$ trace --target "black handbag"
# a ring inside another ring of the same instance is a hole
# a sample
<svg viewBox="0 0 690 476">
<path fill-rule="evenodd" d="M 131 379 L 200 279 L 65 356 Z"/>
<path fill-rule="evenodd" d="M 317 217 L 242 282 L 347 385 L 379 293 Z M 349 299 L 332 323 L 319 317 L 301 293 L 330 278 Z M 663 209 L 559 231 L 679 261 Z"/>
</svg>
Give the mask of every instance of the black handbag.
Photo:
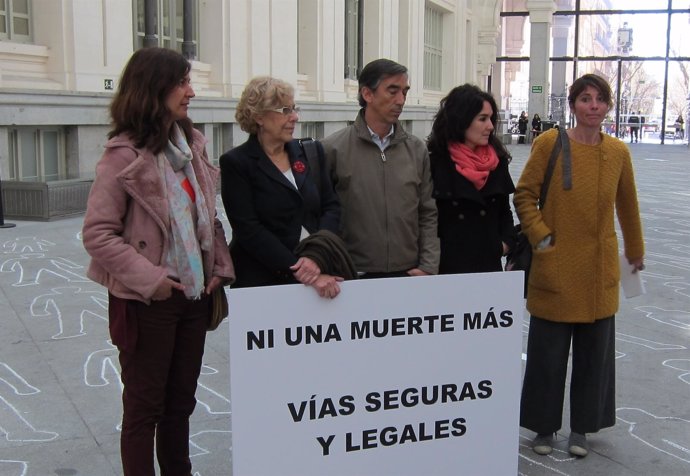
<svg viewBox="0 0 690 476">
<path fill-rule="evenodd" d="M 298 140 L 300 146 L 305 154 L 309 168 L 309 174 L 319 193 L 321 196 L 321 183 L 320 160 L 320 154 L 315 140 L 311 138 L 303 138 Z"/>
<path fill-rule="evenodd" d="M 551 153 L 540 192 L 540 197 L 537 205 L 540 210 L 544 207 L 548 191 L 549 185 L 557 160 L 562 148 L 563 152 L 563 189 L 568 190 L 572 188 L 571 158 L 569 141 L 565 129 L 559 129 L 559 136 L 555 143 Z M 532 247 L 522 229 L 521 224 L 516 224 L 515 229 L 517 236 L 517 240 L 514 246 L 506 256 L 505 271 L 525 271 L 523 295 L 527 298 L 527 292 L 528 278 L 531 265 L 532 255 Z"/>
</svg>

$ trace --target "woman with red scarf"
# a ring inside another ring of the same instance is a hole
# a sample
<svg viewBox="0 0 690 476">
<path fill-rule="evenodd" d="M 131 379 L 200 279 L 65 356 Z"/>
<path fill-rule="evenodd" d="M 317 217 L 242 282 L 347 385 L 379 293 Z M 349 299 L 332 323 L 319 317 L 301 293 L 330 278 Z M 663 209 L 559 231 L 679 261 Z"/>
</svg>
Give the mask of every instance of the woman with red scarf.
<svg viewBox="0 0 690 476">
<path fill-rule="evenodd" d="M 516 242 L 513 219 L 509 198 L 515 189 L 508 168 L 511 157 L 494 133 L 498 116 L 498 109 L 492 96 L 473 85 L 465 84 L 453 89 L 441 102 L 428 140 L 434 189 L 433 193 L 438 209 L 438 234 L 441 246 L 440 274 L 502 271 L 502 258 Z"/>
</svg>

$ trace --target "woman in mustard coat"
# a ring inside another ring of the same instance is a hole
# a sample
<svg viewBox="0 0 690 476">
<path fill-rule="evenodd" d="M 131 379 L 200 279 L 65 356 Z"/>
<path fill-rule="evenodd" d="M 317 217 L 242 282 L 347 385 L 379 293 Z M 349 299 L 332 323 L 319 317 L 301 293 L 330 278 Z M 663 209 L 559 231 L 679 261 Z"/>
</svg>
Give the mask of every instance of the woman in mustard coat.
<svg viewBox="0 0 690 476">
<path fill-rule="evenodd" d="M 572 340 L 572 369 L 570 391 L 570 425 L 569 452 L 577 456 L 586 456 L 588 449 L 585 435 L 613 425 L 615 421 L 615 338 L 614 315 L 618 308 L 620 271 L 618 253 L 618 242 L 614 226 L 614 209 L 621 225 L 625 255 L 636 271 L 643 269 L 644 246 L 631 158 L 628 149 L 623 142 L 600 132 L 601 123 L 612 106 L 611 91 L 608 83 L 598 76 L 587 74 L 575 81 L 569 91 L 569 103 L 578 124 L 567 131 L 572 157 L 572 188 L 564 191 L 563 182 L 562 153 L 555 167 L 544 209 L 540 210 L 537 205 L 545 170 L 558 134 L 556 129 L 544 133 L 534 142 L 530 157 L 519 180 L 514 197 L 514 204 L 523 229 L 534 248 L 528 287 L 527 308 L 531 314 L 526 366 L 521 405 L 521 426 L 536 432 L 533 448 L 539 455 L 552 452 L 552 435 L 561 428 L 562 413 L 568 357 Z"/>
</svg>

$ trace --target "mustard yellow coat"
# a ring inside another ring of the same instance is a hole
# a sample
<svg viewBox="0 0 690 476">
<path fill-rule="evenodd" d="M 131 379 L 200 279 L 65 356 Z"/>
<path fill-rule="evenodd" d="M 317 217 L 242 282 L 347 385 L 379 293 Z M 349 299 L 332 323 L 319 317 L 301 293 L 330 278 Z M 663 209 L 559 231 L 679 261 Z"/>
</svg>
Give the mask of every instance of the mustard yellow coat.
<svg viewBox="0 0 690 476">
<path fill-rule="evenodd" d="M 558 160 L 550 185 L 544 210 L 537 209 L 537 202 L 550 154 L 558 135 L 557 129 L 542 134 L 534 141 L 530 155 L 516 188 L 514 204 L 523 229 L 533 247 L 548 235 L 552 235 L 553 245 L 543 250 L 534 249 L 528 284 L 527 308 L 531 314 L 551 321 L 573 323 L 590 323 L 615 314 L 619 305 L 619 281 L 620 277 L 618 241 L 614 225 L 614 207 L 617 214 L 623 236 L 625 256 L 630 259 L 643 258 L 644 245 L 631 157 L 628 148 L 622 141 L 602 133 L 600 145 L 592 146 L 570 140 L 572 160 L 572 190 L 564 191 L 562 185 L 562 153 Z"/>
</svg>

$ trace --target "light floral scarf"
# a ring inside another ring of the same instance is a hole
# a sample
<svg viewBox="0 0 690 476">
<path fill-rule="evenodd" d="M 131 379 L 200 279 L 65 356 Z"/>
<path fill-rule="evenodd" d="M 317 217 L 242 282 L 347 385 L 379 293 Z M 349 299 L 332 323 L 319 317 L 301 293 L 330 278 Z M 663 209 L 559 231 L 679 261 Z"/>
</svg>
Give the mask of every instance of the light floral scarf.
<svg viewBox="0 0 690 476">
<path fill-rule="evenodd" d="M 168 255 L 168 262 L 176 268 L 181 282 L 185 287 L 185 296 L 190 299 L 199 299 L 205 286 L 202 251 L 211 251 L 213 244 L 213 232 L 207 206 L 192 166 L 192 152 L 179 126 L 175 123 L 173 127 L 171 139 L 163 152 L 159 156 L 159 163 L 163 165 L 166 158 L 171 167 L 162 166 L 169 201 L 172 242 Z M 188 182 L 183 185 L 176 174 L 181 169 Z M 196 204 L 196 224 L 192 208 Z M 185 190 L 185 186 L 191 186 L 191 190 Z"/>
</svg>

